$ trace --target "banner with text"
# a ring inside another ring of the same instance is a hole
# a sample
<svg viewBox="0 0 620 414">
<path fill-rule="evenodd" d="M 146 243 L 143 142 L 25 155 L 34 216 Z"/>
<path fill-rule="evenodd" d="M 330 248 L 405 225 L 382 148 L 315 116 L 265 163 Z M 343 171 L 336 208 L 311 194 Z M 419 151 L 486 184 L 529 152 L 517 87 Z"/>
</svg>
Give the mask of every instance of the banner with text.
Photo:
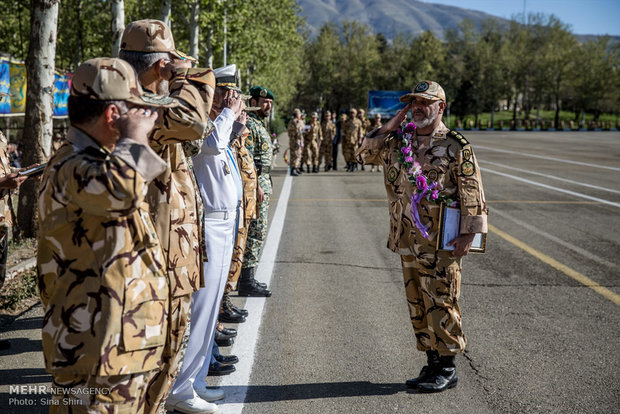
<svg viewBox="0 0 620 414">
<path fill-rule="evenodd" d="M 406 106 L 406 104 L 399 101 L 399 97 L 410 92 L 411 91 L 397 91 L 375 90 L 370 90 L 368 93 L 368 100 L 369 104 L 368 111 L 368 116 L 371 118 L 378 113 L 384 118 L 390 118 L 396 115 L 398 111 Z"/>
</svg>

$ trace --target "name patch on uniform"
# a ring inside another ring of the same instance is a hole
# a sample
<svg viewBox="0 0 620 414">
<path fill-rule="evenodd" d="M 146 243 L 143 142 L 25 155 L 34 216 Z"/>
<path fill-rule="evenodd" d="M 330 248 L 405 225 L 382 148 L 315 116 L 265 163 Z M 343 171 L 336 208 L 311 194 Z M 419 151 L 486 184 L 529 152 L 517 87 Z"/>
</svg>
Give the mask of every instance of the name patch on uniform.
<svg viewBox="0 0 620 414">
<path fill-rule="evenodd" d="M 470 161 L 464 161 L 461 165 L 461 171 L 464 176 L 471 176 L 473 175 L 475 171 L 474 164 Z"/>
<path fill-rule="evenodd" d="M 393 166 L 391 167 L 390 167 L 387 173 L 387 178 L 388 182 L 393 183 L 395 182 L 398 176 L 398 169 Z"/>
</svg>

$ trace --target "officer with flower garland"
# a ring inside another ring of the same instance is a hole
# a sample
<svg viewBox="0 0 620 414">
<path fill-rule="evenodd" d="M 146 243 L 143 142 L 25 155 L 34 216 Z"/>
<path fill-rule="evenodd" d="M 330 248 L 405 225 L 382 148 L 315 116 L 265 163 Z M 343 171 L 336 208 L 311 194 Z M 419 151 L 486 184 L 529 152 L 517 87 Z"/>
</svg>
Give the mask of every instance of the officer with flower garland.
<svg viewBox="0 0 620 414">
<path fill-rule="evenodd" d="M 406 382 L 407 386 L 423 392 L 437 392 L 457 386 L 455 355 L 464 351 L 466 339 L 461 326 L 461 316 L 458 302 L 461 277 L 461 259 L 470 251 L 475 233 L 487 233 L 487 208 L 478 165 L 470 143 L 459 133 L 448 129 L 441 120 L 446 104 L 445 93 L 440 85 L 430 80 L 418 84 L 412 92 L 399 98 L 408 105 L 383 126 L 370 132 L 365 138 L 357 154 L 358 159 L 367 164 L 378 164 L 384 167 L 385 184 L 390 206 L 390 231 L 388 248 L 400 254 L 410 315 L 417 341 L 417 348 L 427 354 L 428 364 L 421 371 L 419 376 Z M 439 250 L 437 246 L 441 203 L 460 208 L 460 235 L 447 244 L 454 250 Z M 410 108 L 414 123 L 404 124 L 406 114 Z"/>
</svg>

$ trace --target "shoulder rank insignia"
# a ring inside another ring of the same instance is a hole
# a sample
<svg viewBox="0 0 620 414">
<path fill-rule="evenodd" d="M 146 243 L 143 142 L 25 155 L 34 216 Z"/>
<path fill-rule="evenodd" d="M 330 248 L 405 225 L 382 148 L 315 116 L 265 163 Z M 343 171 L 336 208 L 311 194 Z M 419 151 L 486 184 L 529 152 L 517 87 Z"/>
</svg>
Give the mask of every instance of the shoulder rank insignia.
<svg viewBox="0 0 620 414">
<path fill-rule="evenodd" d="M 464 161 L 461 165 L 461 171 L 464 176 L 471 176 L 474 174 L 475 170 L 474 164 L 470 161 Z"/>
<path fill-rule="evenodd" d="M 456 131 L 452 130 L 451 129 L 447 136 L 450 136 L 457 140 L 462 146 L 470 145 L 469 144 L 469 143 L 462 134 Z"/>
<path fill-rule="evenodd" d="M 398 176 L 398 170 L 393 166 L 391 167 L 390 167 L 387 173 L 387 178 L 388 182 L 393 183 L 395 182 Z"/>
</svg>

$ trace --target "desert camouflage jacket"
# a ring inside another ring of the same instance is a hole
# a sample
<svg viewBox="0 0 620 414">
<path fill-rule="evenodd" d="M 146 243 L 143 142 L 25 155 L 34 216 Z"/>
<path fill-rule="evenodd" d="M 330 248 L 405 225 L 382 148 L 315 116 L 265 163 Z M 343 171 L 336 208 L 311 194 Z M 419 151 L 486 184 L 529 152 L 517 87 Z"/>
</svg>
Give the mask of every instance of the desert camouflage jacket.
<svg viewBox="0 0 620 414">
<path fill-rule="evenodd" d="M 12 226 L 14 219 L 11 204 L 11 191 L 8 189 L 2 189 L 0 192 L 0 226 Z M 12 173 L 9 156 L 7 151 L 8 147 L 8 141 L 5 135 L 0 130 L 0 177 L 8 175 Z"/>
<path fill-rule="evenodd" d="M 313 142 L 319 147 L 323 137 L 320 123 L 317 121 L 309 125 L 309 129 L 305 132 L 304 137 L 304 142 L 305 144 Z"/>
<path fill-rule="evenodd" d="M 287 129 L 288 134 L 289 138 L 289 147 L 296 148 L 298 142 L 303 142 L 303 130 L 304 124 L 303 120 L 291 119 L 288 124 Z"/>
<path fill-rule="evenodd" d="M 162 252 L 144 201 L 148 182 L 167 168 L 165 163 L 148 147 L 126 138 L 121 139 L 112 153 L 78 129 L 70 128 L 67 137 L 69 143 L 62 146 L 50 161 L 41 179 L 39 199 L 38 268 L 40 294 L 44 310 L 42 340 L 47 372 L 54 373 L 107 376 L 149 371 L 159 367 L 167 332 L 167 316 L 169 289 Z"/>
<path fill-rule="evenodd" d="M 271 194 L 272 189 L 271 184 L 270 170 L 273 158 L 273 145 L 271 139 L 267 130 L 263 123 L 255 113 L 251 111 L 248 115 L 246 126 L 249 132 L 246 138 L 246 146 L 249 152 L 253 157 L 254 162 L 258 175 L 258 182 L 261 187 L 266 193 Z"/>
<path fill-rule="evenodd" d="M 150 207 L 150 212 L 166 258 L 168 276 L 170 280 L 171 293 L 173 297 L 189 294 L 204 286 L 202 264 L 206 257 L 201 247 L 200 212 L 197 197 L 197 188 L 181 144 L 199 140 L 210 131 L 211 125 L 208 116 L 211 102 L 205 102 L 197 88 L 181 75 L 176 75 L 170 83 L 170 96 L 180 99 L 181 103 L 179 107 L 162 110 L 150 137 L 153 150 L 168 164 L 169 168 L 153 180 L 149 186 L 147 201 Z"/>
<path fill-rule="evenodd" d="M 437 181 L 441 187 L 440 194 L 459 200 L 461 213 L 461 233 L 487 233 L 487 208 L 478 165 L 471 146 L 459 133 L 451 131 L 441 123 L 434 132 L 426 137 L 417 137 L 413 147 L 413 159 L 421 164 L 423 174 L 432 181 Z M 400 165 L 399 158 L 402 144 L 395 134 L 383 135 L 376 135 L 377 128 L 367 135 L 357 153 L 358 159 L 367 164 L 378 164 L 384 166 L 384 178 L 388 198 L 390 215 L 390 229 L 388 248 L 401 254 L 412 254 L 411 249 L 416 245 L 435 246 L 439 225 L 440 205 L 432 201 L 422 200 L 418 208 L 418 212 L 423 224 L 430 227 L 428 240 L 420 235 L 413 222 L 411 215 L 411 197 L 414 187 L 408 180 L 408 172 Z"/>
<path fill-rule="evenodd" d="M 354 145 L 358 143 L 364 136 L 362 132 L 363 128 L 361 121 L 357 118 L 349 119 L 344 123 L 343 128 L 343 141 L 350 145 Z"/>
<path fill-rule="evenodd" d="M 239 168 L 243 186 L 243 200 L 244 216 L 245 220 L 250 220 L 256 218 L 257 206 L 257 188 L 258 182 L 257 173 L 254 164 L 253 158 L 248 151 L 245 145 L 245 140 L 248 134 L 247 128 L 241 136 L 233 141 L 232 147 L 236 155 L 237 163 Z"/>
<path fill-rule="evenodd" d="M 321 131 L 323 139 L 323 145 L 326 146 L 328 142 L 330 146 L 333 142 L 334 137 L 336 133 L 336 126 L 331 120 L 329 121 L 323 121 L 321 124 Z"/>
</svg>

